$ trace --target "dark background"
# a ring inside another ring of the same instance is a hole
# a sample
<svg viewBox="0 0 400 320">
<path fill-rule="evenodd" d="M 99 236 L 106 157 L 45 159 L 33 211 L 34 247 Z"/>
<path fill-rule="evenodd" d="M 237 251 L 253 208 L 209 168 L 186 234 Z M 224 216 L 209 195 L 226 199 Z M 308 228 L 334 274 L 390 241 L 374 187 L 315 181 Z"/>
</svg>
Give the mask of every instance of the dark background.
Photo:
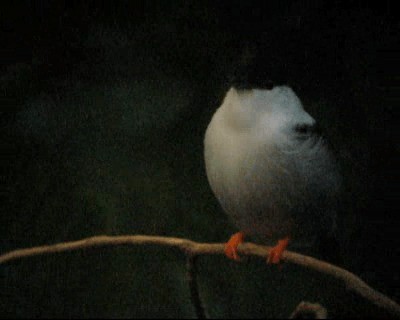
<svg viewBox="0 0 400 320">
<path fill-rule="evenodd" d="M 146 234 L 182 237 L 201 242 L 224 242 L 236 230 L 221 210 L 208 185 L 203 166 L 203 135 L 213 113 L 220 103 L 236 70 L 246 64 L 250 53 L 260 77 L 270 77 L 290 84 L 301 98 L 307 111 L 321 124 L 341 166 L 344 182 L 338 215 L 338 246 L 313 254 L 353 271 L 374 288 L 398 301 L 400 297 L 397 186 L 398 139 L 395 133 L 399 73 L 396 68 L 398 19 L 392 2 L 289 1 L 264 2 L 136 1 L 19 1 L 0 4 L 1 186 L 0 244 L 2 253 L 15 249 L 78 239 L 94 235 Z M 195 317 L 185 278 L 185 261 L 183 255 L 175 250 L 151 247 L 118 247 L 91 249 L 26 259 L 5 264 L 0 267 L 0 317 Z M 267 266 L 263 260 L 250 258 L 238 265 L 222 257 L 200 257 L 198 267 L 200 292 L 210 317 L 287 317 L 301 300 L 320 302 L 327 307 L 331 316 L 385 315 L 382 311 L 349 292 L 337 281 L 296 266 L 286 265 L 280 270 Z"/>
</svg>

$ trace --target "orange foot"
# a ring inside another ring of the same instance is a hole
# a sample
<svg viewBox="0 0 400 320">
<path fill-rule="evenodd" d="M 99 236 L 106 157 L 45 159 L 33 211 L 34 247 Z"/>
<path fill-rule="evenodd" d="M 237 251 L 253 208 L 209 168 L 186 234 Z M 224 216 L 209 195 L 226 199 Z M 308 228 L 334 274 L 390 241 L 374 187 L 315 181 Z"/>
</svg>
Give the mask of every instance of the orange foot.
<svg viewBox="0 0 400 320">
<path fill-rule="evenodd" d="M 231 237 L 227 243 L 225 245 L 225 255 L 229 258 L 237 261 L 241 259 L 240 258 L 237 252 L 238 245 L 242 243 L 244 240 L 244 233 L 242 232 L 238 232 L 231 236 Z"/>
<path fill-rule="evenodd" d="M 287 237 L 283 239 L 278 241 L 278 244 L 271 249 L 267 259 L 267 263 L 270 264 L 279 264 L 282 256 L 282 254 L 286 248 L 289 242 L 289 237 Z"/>
</svg>

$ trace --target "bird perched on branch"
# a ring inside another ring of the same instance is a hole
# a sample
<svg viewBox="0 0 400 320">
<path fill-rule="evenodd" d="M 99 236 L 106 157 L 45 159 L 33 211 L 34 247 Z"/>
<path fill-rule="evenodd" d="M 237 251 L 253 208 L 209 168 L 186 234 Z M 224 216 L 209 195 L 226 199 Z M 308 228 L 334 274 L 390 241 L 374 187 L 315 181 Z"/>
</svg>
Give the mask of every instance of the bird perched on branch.
<svg viewBox="0 0 400 320">
<path fill-rule="evenodd" d="M 341 179 L 335 162 L 324 140 L 317 132 L 315 119 L 305 111 L 299 98 L 289 86 L 271 84 L 261 89 L 243 88 L 238 86 L 230 88 L 226 94 L 222 104 L 214 114 L 205 134 L 204 149 L 206 172 L 211 187 L 223 209 L 241 231 L 232 236 L 226 245 L 225 252 L 228 257 L 235 260 L 239 259 L 237 248 L 247 235 L 279 240 L 269 254 L 267 262 L 275 264 L 280 262 L 282 254 L 291 240 L 309 238 L 319 233 L 329 232 L 332 228 L 335 217 L 333 207 Z"/>
</svg>

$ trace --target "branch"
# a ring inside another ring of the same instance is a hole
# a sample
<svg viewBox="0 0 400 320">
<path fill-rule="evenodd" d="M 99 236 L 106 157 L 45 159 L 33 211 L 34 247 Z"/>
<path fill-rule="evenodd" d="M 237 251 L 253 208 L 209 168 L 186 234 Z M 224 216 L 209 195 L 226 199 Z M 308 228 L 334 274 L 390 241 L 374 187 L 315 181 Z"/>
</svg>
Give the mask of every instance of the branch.
<svg viewBox="0 0 400 320">
<path fill-rule="evenodd" d="M 296 308 L 290 316 L 289 319 L 327 319 L 327 311 L 324 307 L 319 304 L 315 304 L 303 301 Z"/>
<path fill-rule="evenodd" d="M 207 319 L 208 317 L 202 304 L 198 288 L 197 275 L 195 262 L 196 258 L 196 256 L 187 256 L 186 266 L 187 270 L 187 279 L 189 286 L 191 297 L 191 301 L 195 309 L 197 319 Z"/>
<path fill-rule="evenodd" d="M 58 252 L 69 251 L 92 247 L 110 245 L 155 245 L 180 248 L 186 255 L 193 257 L 200 255 L 219 255 L 224 254 L 224 244 L 220 243 L 213 244 L 209 243 L 198 243 L 185 239 L 169 237 L 139 235 L 109 236 L 101 235 L 83 239 L 77 241 L 67 242 L 24 249 L 19 249 L 0 255 L 0 264 L 10 261 L 26 257 Z M 400 307 L 397 303 L 381 293 L 373 289 L 358 277 L 350 272 L 344 269 L 320 260 L 307 256 L 288 251 L 284 251 L 282 258 L 284 261 L 299 265 L 333 277 L 342 281 L 346 284 L 348 290 L 354 291 L 377 306 L 382 308 L 400 317 Z M 272 247 L 258 245 L 250 243 L 244 243 L 239 246 L 238 252 L 243 255 L 251 255 L 266 258 Z"/>
</svg>

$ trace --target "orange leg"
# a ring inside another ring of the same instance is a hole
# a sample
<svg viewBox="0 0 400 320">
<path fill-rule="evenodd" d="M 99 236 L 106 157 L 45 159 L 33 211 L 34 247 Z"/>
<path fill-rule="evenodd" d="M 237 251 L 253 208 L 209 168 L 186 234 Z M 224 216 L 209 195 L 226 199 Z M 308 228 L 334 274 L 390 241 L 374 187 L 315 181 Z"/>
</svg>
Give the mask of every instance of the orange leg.
<svg viewBox="0 0 400 320">
<path fill-rule="evenodd" d="M 229 240 L 225 245 L 225 255 L 229 258 L 237 261 L 241 259 L 240 258 L 237 252 L 237 249 L 240 243 L 241 244 L 244 240 L 244 233 L 242 232 L 238 232 L 231 236 L 231 238 Z"/>
<path fill-rule="evenodd" d="M 286 238 L 279 240 L 277 245 L 273 247 L 270 251 L 269 255 L 267 259 L 267 263 L 270 264 L 279 264 L 282 256 L 282 254 L 288 245 L 289 241 L 289 237 L 286 237 Z"/>
</svg>

